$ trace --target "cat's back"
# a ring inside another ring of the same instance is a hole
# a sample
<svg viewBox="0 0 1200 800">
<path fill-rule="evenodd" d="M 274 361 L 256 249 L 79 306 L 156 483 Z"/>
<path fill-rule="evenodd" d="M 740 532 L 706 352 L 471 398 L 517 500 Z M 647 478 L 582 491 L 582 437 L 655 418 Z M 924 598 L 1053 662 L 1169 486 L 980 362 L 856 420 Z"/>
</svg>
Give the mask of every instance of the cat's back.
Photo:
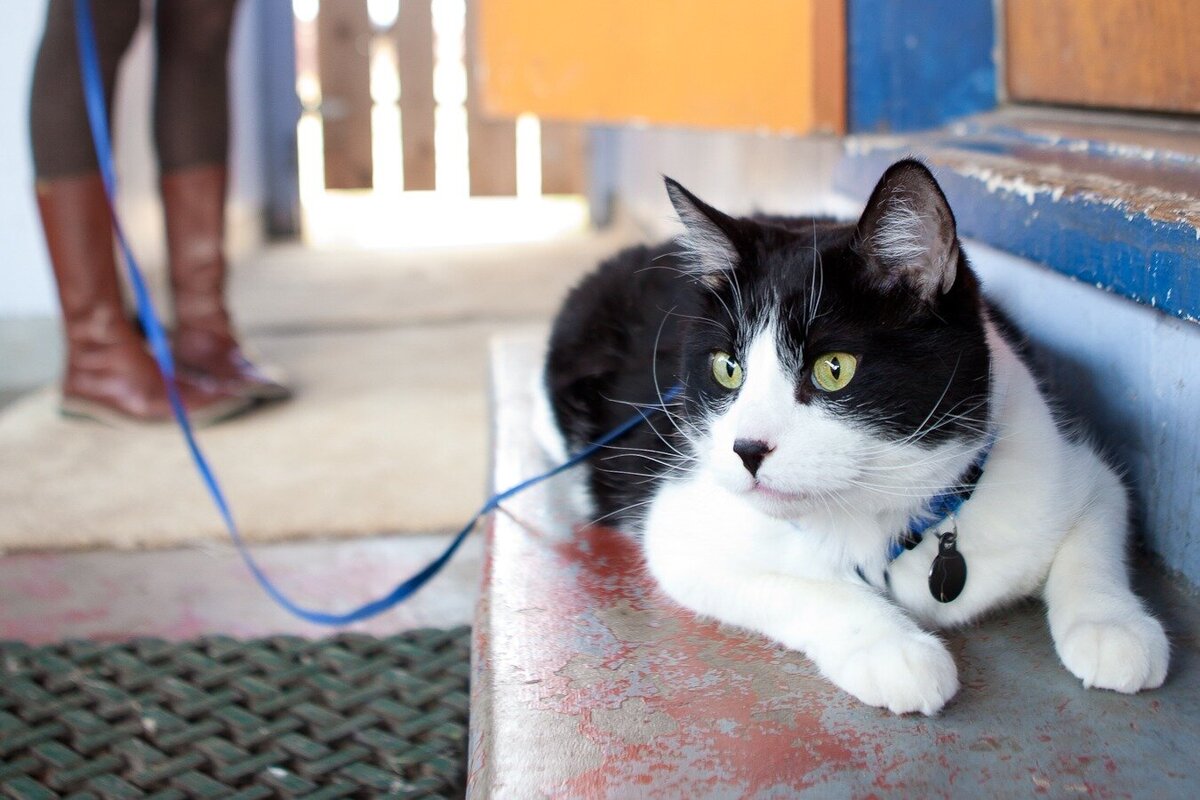
<svg viewBox="0 0 1200 800">
<path fill-rule="evenodd" d="M 654 316 L 662 316 L 655 310 L 664 303 L 681 294 L 680 280 L 685 272 L 678 243 L 671 240 L 654 245 L 638 245 L 624 249 L 602 262 L 569 292 L 555 321 L 552 339 L 569 338 L 580 333 L 579 324 L 602 327 L 617 332 L 628 331 L 630 325 L 644 323 Z"/>
<path fill-rule="evenodd" d="M 652 404 L 677 380 L 681 321 L 692 314 L 693 293 L 686 290 L 691 281 L 676 241 L 629 248 L 604 261 L 568 294 L 554 322 L 546 361 L 545 386 L 553 417 L 569 451 L 594 441 Z M 592 462 L 588 484 L 597 513 L 618 524 L 624 520 L 624 509 L 637 508 L 656 482 L 652 479 L 631 483 L 626 475 L 646 470 L 647 460 L 632 453 L 672 452 L 660 435 L 672 435 L 653 426 L 639 426 L 615 444 L 622 445 Z"/>
</svg>

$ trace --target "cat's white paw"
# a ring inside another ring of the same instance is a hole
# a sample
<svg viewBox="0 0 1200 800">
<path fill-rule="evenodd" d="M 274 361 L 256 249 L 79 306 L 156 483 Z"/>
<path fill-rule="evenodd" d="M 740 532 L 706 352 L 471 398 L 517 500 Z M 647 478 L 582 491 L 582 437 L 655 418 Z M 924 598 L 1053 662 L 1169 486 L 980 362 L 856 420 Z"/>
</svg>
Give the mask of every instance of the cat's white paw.
<svg viewBox="0 0 1200 800">
<path fill-rule="evenodd" d="M 1069 671 L 1079 678 L 1087 688 L 1102 688 L 1130 694 L 1146 689 L 1157 688 L 1165 681 L 1169 660 L 1169 644 L 1161 623 L 1144 613 L 1129 618 L 1078 622 L 1067 629 L 1056 644 L 1060 658 Z"/>
<path fill-rule="evenodd" d="M 828 674 L 832 681 L 866 704 L 886 708 L 896 714 L 919 712 L 926 715 L 935 715 L 955 695 L 959 687 L 956 665 L 944 645 L 935 637 L 926 632 L 890 634 L 852 652 L 836 670 Z"/>
</svg>

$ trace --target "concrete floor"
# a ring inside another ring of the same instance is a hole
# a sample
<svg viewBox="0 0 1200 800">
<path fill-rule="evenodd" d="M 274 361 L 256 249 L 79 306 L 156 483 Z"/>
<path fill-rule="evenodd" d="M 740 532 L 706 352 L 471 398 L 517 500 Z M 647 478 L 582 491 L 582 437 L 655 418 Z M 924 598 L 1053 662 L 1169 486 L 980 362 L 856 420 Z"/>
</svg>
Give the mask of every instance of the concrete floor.
<svg viewBox="0 0 1200 800">
<path fill-rule="evenodd" d="M 26 390 L 10 389 L 0 389 L 0 409 L 2 409 L 13 402 L 26 393 Z"/>
<path fill-rule="evenodd" d="M 139 635 L 179 641 L 216 632 L 246 639 L 282 633 L 314 637 L 330 634 L 332 629 L 300 621 L 273 603 L 253 580 L 234 549 L 225 545 L 194 548 L 137 551 L 99 551 L 11 554 L 0 559 L 0 638 L 42 644 L 75 637 L 114 642 Z M 256 559 L 287 595 L 304 606 L 326 611 L 343 611 L 383 594 L 433 560 L 450 540 L 445 534 L 267 545 L 254 548 Z M 441 574 L 396 610 L 343 629 L 380 635 L 418 627 L 446 627 L 470 623 L 478 593 L 481 545 L 478 537 L 468 540 Z"/>
</svg>

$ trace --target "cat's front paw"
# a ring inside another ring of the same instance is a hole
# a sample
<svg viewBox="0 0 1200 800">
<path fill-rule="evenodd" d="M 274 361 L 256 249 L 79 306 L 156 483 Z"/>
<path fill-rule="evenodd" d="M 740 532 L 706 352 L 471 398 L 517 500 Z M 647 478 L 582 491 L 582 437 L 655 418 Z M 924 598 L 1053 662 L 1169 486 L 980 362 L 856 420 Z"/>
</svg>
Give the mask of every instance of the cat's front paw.
<svg viewBox="0 0 1200 800">
<path fill-rule="evenodd" d="M 892 634 L 852 651 L 839 668 L 828 673 L 832 681 L 866 704 L 886 708 L 897 715 L 918 712 L 933 716 L 955 695 L 959 687 L 956 666 L 950 654 L 937 638 L 926 632 Z"/>
<path fill-rule="evenodd" d="M 1077 622 L 1065 631 L 1056 643 L 1060 658 L 1069 671 L 1079 678 L 1087 688 L 1102 688 L 1130 694 L 1146 689 L 1157 688 L 1165 681 L 1169 660 L 1169 644 L 1161 624 L 1147 614 L 1142 613 L 1128 618 Z"/>
</svg>

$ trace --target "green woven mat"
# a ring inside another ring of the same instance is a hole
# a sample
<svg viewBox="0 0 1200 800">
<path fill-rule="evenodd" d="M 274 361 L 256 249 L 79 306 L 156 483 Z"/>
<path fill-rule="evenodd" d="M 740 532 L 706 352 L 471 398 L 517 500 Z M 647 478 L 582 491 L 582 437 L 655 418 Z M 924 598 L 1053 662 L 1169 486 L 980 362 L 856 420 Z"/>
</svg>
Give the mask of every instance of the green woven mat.
<svg viewBox="0 0 1200 800">
<path fill-rule="evenodd" d="M 247 642 L 215 636 L 179 644 L 147 639 L 118 644 L 70 641 L 42 648 L 0 641 L 0 796 L 15 798 L 211 798 L 460 797 L 464 791 L 468 708 L 469 628 L 412 631 L 385 639 L 349 634 L 316 641 L 284 636 Z"/>
</svg>

